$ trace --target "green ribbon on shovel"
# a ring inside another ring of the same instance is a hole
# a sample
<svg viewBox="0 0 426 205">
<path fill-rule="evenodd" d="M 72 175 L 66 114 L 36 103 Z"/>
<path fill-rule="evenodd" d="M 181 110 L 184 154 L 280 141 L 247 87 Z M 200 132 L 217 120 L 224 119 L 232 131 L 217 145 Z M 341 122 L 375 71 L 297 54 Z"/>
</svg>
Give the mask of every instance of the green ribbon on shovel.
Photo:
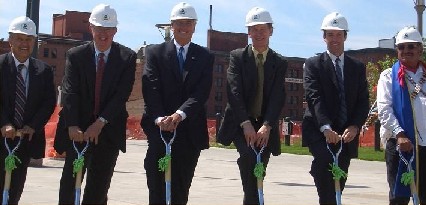
<svg viewBox="0 0 426 205">
<path fill-rule="evenodd" d="M 79 157 L 73 161 L 73 176 L 74 178 L 76 174 L 81 171 L 84 166 L 84 156 L 81 156 Z"/>
<path fill-rule="evenodd" d="M 16 155 L 12 154 L 8 155 L 5 159 L 5 171 L 9 171 L 10 172 L 17 168 L 17 162 L 20 163 L 21 163 L 21 161 Z"/>
<path fill-rule="evenodd" d="M 335 180 L 340 180 L 342 178 L 347 178 L 347 173 L 346 173 L 338 166 L 334 163 L 332 164 L 330 164 L 331 170 L 328 170 L 332 172 L 333 178 Z"/>
<path fill-rule="evenodd" d="M 256 163 L 254 170 L 254 174 L 256 177 L 256 178 L 260 179 L 258 178 L 263 178 L 265 170 L 265 168 L 263 162 L 258 162 L 260 163 Z"/>
<path fill-rule="evenodd" d="M 166 154 L 166 155 L 158 160 L 158 165 L 159 171 L 163 172 L 167 169 L 169 165 L 169 161 L 171 160 L 171 154 Z"/>
<path fill-rule="evenodd" d="M 407 172 L 406 172 L 402 174 L 401 179 L 401 183 L 402 183 L 406 186 L 412 183 L 412 182 L 414 178 L 414 170 L 412 170 Z"/>
</svg>

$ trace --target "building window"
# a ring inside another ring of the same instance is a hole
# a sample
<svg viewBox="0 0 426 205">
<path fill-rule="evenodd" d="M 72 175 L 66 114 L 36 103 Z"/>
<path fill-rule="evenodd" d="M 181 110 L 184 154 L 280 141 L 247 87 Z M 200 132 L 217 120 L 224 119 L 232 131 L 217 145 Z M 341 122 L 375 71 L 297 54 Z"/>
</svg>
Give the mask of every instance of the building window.
<svg viewBox="0 0 426 205">
<path fill-rule="evenodd" d="M 215 81 L 215 86 L 218 87 L 222 87 L 223 85 L 223 78 L 216 78 Z"/>
<path fill-rule="evenodd" d="M 218 73 L 223 73 L 223 65 L 219 64 L 217 64 L 215 68 L 215 71 Z"/>
<path fill-rule="evenodd" d="M 44 57 L 48 58 L 49 56 L 49 48 L 44 48 L 43 53 L 43 57 Z"/>
<path fill-rule="evenodd" d="M 51 53 L 51 57 L 53 58 L 57 58 L 57 49 L 56 48 L 52 48 Z"/>
<path fill-rule="evenodd" d="M 222 92 L 216 92 L 215 99 L 217 101 L 222 101 Z"/>
</svg>

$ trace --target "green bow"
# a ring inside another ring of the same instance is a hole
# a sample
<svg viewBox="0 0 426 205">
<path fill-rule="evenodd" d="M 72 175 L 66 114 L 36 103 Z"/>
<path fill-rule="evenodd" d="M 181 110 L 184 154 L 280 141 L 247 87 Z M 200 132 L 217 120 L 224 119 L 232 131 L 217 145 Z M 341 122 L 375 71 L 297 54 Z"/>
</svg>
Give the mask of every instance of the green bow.
<svg viewBox="0 0 426 205">
<path fill-rule="evenodd" d="M 84 156 L 82 156 L 78 158 L 73 161 L 73 175 L 75 178 L 75 174 L 76 174 L 82 170 L 84 166 Z"/>
<path fill-rule="evenodd" d="M 257 176 L 255 177 L 259 179 L 263 178 L 265 170 L 264 164 L 261 162 L 260 162 L 256 164 L 254 170 L 254 175 Z"/>
<path fill-rule="evenodd" d="M 347 175 L 337 164 L 333 163 L 334 164 L 330 164 L 331 170 L 328 170 L 332 172 L 333 178 L 335 180 L 340 180 L 342 178 L 347 178 Z"/>
<path fill-rule="evenodd" d="M 158 160 L 158 165 L 159 171 L 163 172 L 168 168 L 170 160 L 171 160 L 171 154 L 166 154 L 166 155 Z"/>
<path fill-rule="evenodd" d="M 403 173 L 401 179 L 401 183 L 402 183 L 406 186 L 412 183 L 414 176 L 414 172 L 412 169 L 411 171 Z"/>
<path fill-rule="evenodd" d="M 18 163 L 16 162 L 21 163 L 20 159 L 15 155 L 13 154 L 10 155 L 8 155 L 5 159 L 5 171 L 9 171 L 10 172 L 17 168 L 16 164 Z"/>
</svg>

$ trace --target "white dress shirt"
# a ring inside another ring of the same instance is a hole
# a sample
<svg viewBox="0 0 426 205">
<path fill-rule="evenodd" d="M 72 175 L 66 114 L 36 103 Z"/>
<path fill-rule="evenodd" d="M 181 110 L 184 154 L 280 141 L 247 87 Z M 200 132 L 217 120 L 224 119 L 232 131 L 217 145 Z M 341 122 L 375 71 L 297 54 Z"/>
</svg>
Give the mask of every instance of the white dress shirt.
<svg viewBox="0 0 426 205">
<path fill-rule="evenodd" d="M 377 88 L 377 98 L 378 116 L 380 121 L 383 128 L 387 129 L 387 132 L 382 132 L 387 134 L 381 138 L 395 138 L 398 133 L 404 131 L 400 125 L 394 114 L 393 110 L 392 99 L 392 68 L 388 68 L 381 73 L 378 83 Z M 426 120 L 426 96 L 420 92 L 412 101 L 414 121 L 415 121 L 415 127 L 414 127 L 418 143 L 418 145 L 422 146 L 426 146 L 426 126 L 425 122 Z M 405 75 L 412 78 L 417 85 L 423 74 L 423 67 L 421 63 L 416 72 L 406 71 Z M 409 93 L 410 93 L 414 90 L 414 86 L 407 79 L 405 84 L 407 84 Z M 426 83 L 424 83 L 421 89 L 426 92 Z"/>
</svg>

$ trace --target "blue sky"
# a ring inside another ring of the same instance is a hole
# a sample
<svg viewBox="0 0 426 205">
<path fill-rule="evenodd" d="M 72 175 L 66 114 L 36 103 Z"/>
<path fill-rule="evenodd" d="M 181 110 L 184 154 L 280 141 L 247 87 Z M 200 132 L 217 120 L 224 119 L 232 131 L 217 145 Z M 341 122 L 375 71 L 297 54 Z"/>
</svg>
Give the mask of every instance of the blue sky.
<svg viewBox="0 0 426 205">
<path fill-rule="evenodd" d="M 212 27 L 216 30 L 228 32 L 244 32 L 248 30 L 244 27 L 245 15 L 254 6 L 262 7 L 270 11 L 274 22 L 274 33 L 270 41 L 270 47 L 283 55 L 293 57 L 309 57 L 326 49 L 320 28 L 323 17 L 330 12 L 337 11 L 346 16 L 350 29 L 345 46 L 345 50 L 378 47 L 379 39 L 391 38 L 403 27 L 409 25 L 417 25 L 417 18 L 413 0 L 192 0 L 187 2 L 195 7 L 199 19 L 192 42 L 207 46 L 207 31 L 209 27 L 209 5 L 213 5 Z M 52 20 L 52 14 L 64 14 L 66 10 L 73 11 L 91 11 L 93 7 L 100 3 L 108 3 L 117 10 L 119 23 L 118 30 L 115 40 L 135 50 L 139 48 L 145 40 L 148 44 L 159 43 L 163 41 L 162 37 L 155 24 L 169 22 L 169 15 L 173 6 L 182 0 L 64 0 L 41 0 L 40 11 L 40 32 L 51 34 Z M 0 0 L 0 38 L 7 38 L 7 31 L 10 21 L 17 16 L 25 15 L 26 7 L 26 0 Z"/>
</svg>

